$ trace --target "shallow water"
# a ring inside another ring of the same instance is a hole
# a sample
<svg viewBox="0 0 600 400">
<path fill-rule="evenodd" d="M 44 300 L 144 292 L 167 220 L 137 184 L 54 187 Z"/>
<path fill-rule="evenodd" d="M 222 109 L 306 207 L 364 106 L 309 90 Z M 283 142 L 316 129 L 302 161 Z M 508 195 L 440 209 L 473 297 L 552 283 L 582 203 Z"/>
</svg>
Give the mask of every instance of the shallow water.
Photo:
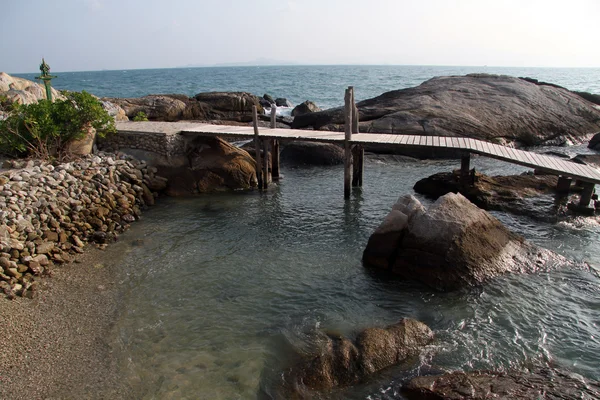
<svg viewBox="0 0 600 400">
<path fill-rule="evenodd" d="M 316 329 L 334 330 L 351 336 L 364 327 L 389 325 L 404 317 L 414 317 L 427 323 L 436 333 L 436 341 L 418 358 L 403 366 L 391 368 L 367 383 L 328 396 L 332 398 L 371 399 L 402 398 L 398 390 L 403 381 L 420 372 L 461 369 L 521 367 L 532 364 L 551 364 L 599 380 L 600 350 L 600 279 L 590 271 L 564 270 L 529 276 L 505 276 L 477 289 L 439 294 L 415 283 L 383 280 L 361 267 L 361 255 L 368 238 L 400 195 L 413 192 L 411 187 L 419 178 L 458 167 L 458 160 L 409 162 L 368 161 L 365 170 L 365 187 L 344 203 L 342 167 L 283 169 L 284 179 L 266 194 L 252 193 L 217 194 L 185 199 L 161 199 L 118 243 L 108 249 L 107 259 L 125 267 L 123 312 L 115 327 L 114 352 L 122 366 L 124 379 L 146 399 L 249 399 L 268 396 L 278 381 L 286 346 L 306 347 L 307 334 Z M 532 241 L 571 257 L 600 266 L 597 223 L 541 224 L 527 218 L 495 213 L 505 224 Z M 482 157 L 472 160 L 478 171 L 516 173 L 525 169 Z"/>
</svg>

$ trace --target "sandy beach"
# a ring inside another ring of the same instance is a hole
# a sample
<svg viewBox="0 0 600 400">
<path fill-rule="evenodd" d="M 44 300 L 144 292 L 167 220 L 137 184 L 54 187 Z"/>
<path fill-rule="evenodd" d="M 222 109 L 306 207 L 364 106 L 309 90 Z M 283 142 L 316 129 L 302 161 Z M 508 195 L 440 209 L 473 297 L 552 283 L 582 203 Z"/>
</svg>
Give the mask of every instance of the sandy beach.
<svg viewBox="0 0 600 400">
<path fill-rule="evenodd" d="M 52 277 L 43 278 L 41 286 L 34 299 L 18 297 L 13 300 L 0 298 L 0 399 L 120 399 L 133 397 L 129 391 L 121 385 L 116 364 L 112 357 L 111 341 L 115 319 L 119 312 L 119 297 L 118 272 L 102 263 L 103 251 L 91 248 L 78 258 L 78 262 L 55 268 Z"/>
</svg>

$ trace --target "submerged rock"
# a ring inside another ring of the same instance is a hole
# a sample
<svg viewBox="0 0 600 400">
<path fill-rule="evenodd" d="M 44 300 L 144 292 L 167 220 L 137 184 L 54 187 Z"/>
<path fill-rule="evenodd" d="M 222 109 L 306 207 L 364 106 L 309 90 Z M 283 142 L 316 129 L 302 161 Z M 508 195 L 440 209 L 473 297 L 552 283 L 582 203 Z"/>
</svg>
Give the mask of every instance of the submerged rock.
<svg viewBox="0 0 600 400">
<path fill-rule="evenodd" d="M 310 391 L 322 391 L 354 384 L 364 380 L 370 375 L 393 365 L 399 364 L 412 356 L 418 355 L 422 348 L 433 340 L 433 333 L 429 327 L 421 322 L 410 318 L 406 318 L 393 325 L 383 328 L 369 328 L 359 333 L 355 341 L 333 334 L 323 334 L 319 341 L 320 351 L 316 354 L 305 355 L 301 361 L 285 372 L 283 378 L 284 382 L 279 394 L 283 398 L 304 398 L 310 395 Z"/>
<path fill-rule="evenodd" d="M 521 399 L 525 400 L 534 399 L 600 399 L 600 382 L 590 381 L 576 375 L 546 368 L 530 371 L 490 372 L 486 371 L 464 372 L 455 372 L 437 376 L 423 376 L 414 378 L 402 388 L 403 393 L 411 400 L 448 400 L 467 399 L 478 400 L 491 399 L 506 400 Z"/>
<path fill-rule="evenodd" d="M 521 237 L 511 232 L 495 218 L 485 211 L 480 209 L 460 194 L 449 193 L 441 197 L 427 210 L 411 195 L 401 197 L 386 218 L 370 237 L 363 254 L 364 267 L 387 270 L 404 278 L 419 281 L 437 290 L 451 290 L 478 285 L 489 279 L 508 272 L 519 273 L 530 273 L 551 268 L 558 264 L 567 264 L 566 259 L 548 250 L 543 249 L 527 242 Z"/>
<path fill-rule="evenodd" d="M 516 142 L 526 145 L 539 145 L 551 140 L 580 142 L 584 136 L 600 130 L 600 109 L 578 95 L 563 88 L 546 85 L 538 85 L 515 77 L 481 74 L 472 74 L 465 76 L 450 76 L 433 78 L 416 87 L 388 92 L 376 97 L 358 103 L 361 132 L 371 132 L 459 136 L 507 142 Z M 295 118 L 292 128 L 339 129 L 344 122 L 343 107 L 302 115 Z"/>
<path fill-rule="evenodd" d="M 308 165 L 336 165 L 343 164 L 344 160 L 344 150 L 340 147 L 334 144 L 313 142 L 306 142 L 293 142 L 286 144 L 281 153 L 281 161 L 291 166 Z"/>
</svg>

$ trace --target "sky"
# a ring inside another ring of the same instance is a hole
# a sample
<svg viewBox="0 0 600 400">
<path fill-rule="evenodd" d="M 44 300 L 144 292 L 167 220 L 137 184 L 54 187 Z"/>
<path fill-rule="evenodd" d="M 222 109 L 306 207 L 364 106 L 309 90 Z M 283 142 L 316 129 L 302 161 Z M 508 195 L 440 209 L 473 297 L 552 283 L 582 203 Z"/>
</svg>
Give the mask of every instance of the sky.
<svg viewBox="0 0 600 400">
<path fill-rule="evenodd" d="M 597 26 L 600 19 L 600 0 L 269 0 L 2 0 L 0 13 L 0 70 L 9 73 L 37 72 L 43 56 L 54 72 L 119 69 L 167 68 L 194 65 L 213 65 L 267 59 L 273 64 L 288 63 L 316 65 L 330 64 L 428 65 L 543 67 L 600 67 L 600 37 Z"/>
</svg>

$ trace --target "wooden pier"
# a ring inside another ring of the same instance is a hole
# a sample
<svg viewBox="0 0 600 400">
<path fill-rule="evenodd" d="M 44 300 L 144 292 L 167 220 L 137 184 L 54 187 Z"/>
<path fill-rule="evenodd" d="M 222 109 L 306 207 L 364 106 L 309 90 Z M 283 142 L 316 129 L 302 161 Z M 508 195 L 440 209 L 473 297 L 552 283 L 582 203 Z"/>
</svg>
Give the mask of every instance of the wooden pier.
<svg viewBox="0 0 600 400">
<path fill-rule="evenodd" d="M 275 110 L 273 110 L 270 128 L 259 128 L 255 110 L 254 115 L 254 126 L 239 126 L 215 125 L 191 121 L 181 122 L 117 122 L 117 130 L 123 132 L 154 132 L 195 134 L 207 136 L 216 136 L 254 140 L 256 150 L 257 174 L 260 189 L 266 189 L 270 181 L 279 177 L 279 143 L 289 141 L 309 141 L 342 144 L 345 151 L 344 197 L 350 197 L 352 187 L 362 186 L 364 163 L 364 145 L 404 148 L 428 148 L 451 149 L 461 154 L 461 183 L 466 183 L 470 176 L 470 154 L 476 154 L 528 167 L 559 176 L 558 191 L 568 190 L 572 179 L 582 182 L 583 189 L 579 206 L 587 207 L 592 199 L 595 185 L 600 183 L 600 171 L 592 167 L 548 155 L 539 154 L 466 137 L 457 137 L 393 134 L 358 133 L 358 114 L 354 100 L 353 91 L 351 87 L 346 90 L 345 103 L 345 132 L 281 129 L 275 127 Z M 270 171 L 268 160 L 271 156 L 272 169 Z"/>
</svg>

